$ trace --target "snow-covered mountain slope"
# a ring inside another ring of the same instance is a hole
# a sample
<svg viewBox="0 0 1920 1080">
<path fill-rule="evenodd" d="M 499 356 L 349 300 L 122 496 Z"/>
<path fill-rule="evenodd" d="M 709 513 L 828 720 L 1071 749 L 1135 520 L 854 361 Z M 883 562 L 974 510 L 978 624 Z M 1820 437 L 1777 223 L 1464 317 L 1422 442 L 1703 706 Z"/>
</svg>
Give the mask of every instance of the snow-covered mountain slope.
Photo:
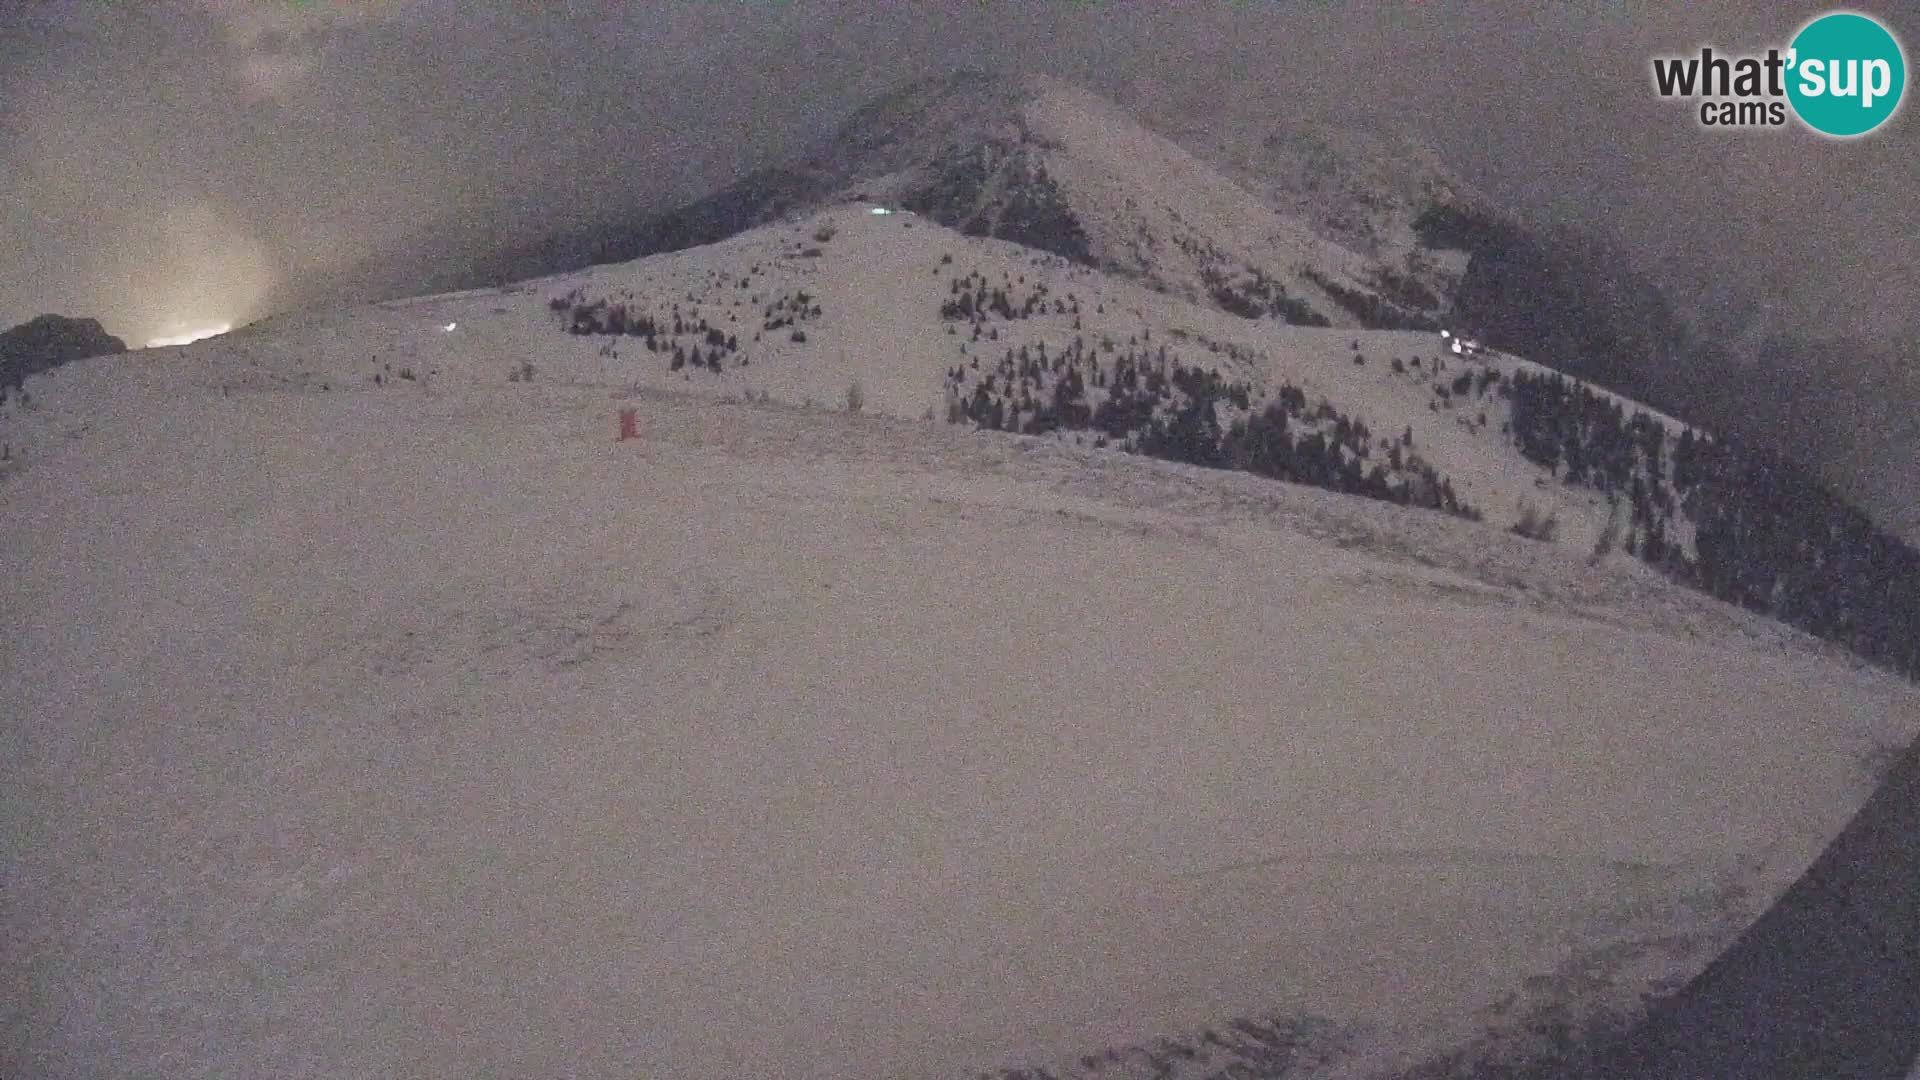
<svg viewBox="0 0 1920 1080">
<path fill-rule="evenodd" d="M 85 361 L 34 377 L 3 423 L 14 448 L 0 487 L 0 560 L 16 615 L 0 629 L 0 766 L 8 936 L 0 1073 L 42 1077 L 273 1075 L 967 1076 L 987 1067 L 1048 1067 L 1052 1075 L 1353 1075 L 1369 1063 L 1405 1066 L 1494 1030 L 1503 1051 L 1687 976 L 1802 869 L 1872 786 L 1864 759 L 1920 731 L 1920 695 L 1772 623 L 1618 565 L 1456 517 L 1074 444 L 871 413 L 920 413 L 971 340 L 937 318 L 951 272 L 1041 274 L 1015 248 L 846 216 L 818 258 L 781 256 L 823 223 L 533 287 L 286 319 L 185 348 Z M 1054 267 L 1049 290 L 1079 300 L 1085 335 L 1138 327 L 1241 379 L 1273 371 L 1425 415 L 1414 444 L 1450 455 L 1477 438 L 1377 364 L 1414 339 L 1369 338 L 1366 370 L 1340 357 L 1348 341 L 1301 335 L 1247 360 L 1182 342 L 1260 326 Z M 752 363 L 698 378 L 633 339 L 566 335 L 547 301 L 574 289 L 635 291 L 634 305 L 723 324 Z M 715 392 L 824 395 L 869 379 L 868 415 L 716 401 Z M 936 308 L 872 338 L 855 286 Z M 759 330 L 769 304 L 809 335 Z M 638 439 L 615 441 L 618 410 L 634 409 Z"/>
<path fill-rule="evenodd" d="M 352 389 L 410 380 L 490 384 L 525 377 L 595 378 L 825 404 L 845 403 L 854 389 L 865 408 L 906 417 L 927 416 L 1247 472 L 1485 520 L 1603 558 L 1636 558 L 1659 573 L 1779 618 L 1897 671 L 1920 674 L 1920 558 L 1800 469 L 1757 448 L 1707 436 L 1657 412 L 1530 362 L 1491 352 L 1456 354 L 1439 334 L 1298 327 L 1193 303 L 1019 244 L 956 234 L 912 213 L 872 214 L 865 204 L 838 204 L 703 247 L 509 288 L 391 302 L 370 311 L 280 319 L 208 344 L 191 376 L 208 386 L 297 385 Z M 17 401 L 7 403 L 0 418 L 25 431 Z"/>
<path fill-rule="evenodd" d="M 797 161 L 756 171 L 724 190 L 654 221 L 613 246 L 621 257 L 708 243 L 792 213 L 814 210 L 850 198 L 883 200 L 915 210 L 969 234 L 1003 238 L 1107 269 L 1183 298 L 1266 313 L 1288 322 L 1357 325 L 1362 310 L 1376 317 L 1429 318 L 1446 299 L 1380 286 L 1405 272 L 1405 252 L 1381 262 L 1329 240 L 1305 219 L 1279 209 L 1090 91 L 1053 79 L 963 72 L 906 86 L 854 113 L 834 136 Z"/>
<path fill-rule="evenodd" d="M 1426 248 L 1415 225 L 1434 207 L 1472 207 L 1489 214 L 1498 212 L 1492 202 L 1452 171 L 1436 150 L 1405 136 L 1352 127 L 1339 127 L 1295 117 L 1273 118 L 1264 124 L 1220 123 L 1218 117 L 1198 118 L 1190 111 L 1143 101 L 1140 122 L 1189 151 L 1278 212 L 1304 222 L 1319 235 L 1378 264 L 1374 274 L 1391 271 L 1384 283 L 1391 296 L 1395 279 L 1413 282 L 1443 298 L 1451 297 L 1467 265 L 1465 252 Z"/>
<path fill-rule="evenodd" d="M 1214 437 L 1280 403 L 1294 437 L 1325 439 L 1324 470 L 1298 479 L 1355 491 L 1378 467 L 1385 497 L 1477 514 L 1502 529 L 1528 516 L 1557 519 L 1558 541 L 1584 554 L 1622 511 L 1597 489 L 1554 482 L 1550 471 L 1527 459 L 1504 430 L 1514 409 L 1505 389 L 1517 373 L 1546 374 L 1533 364 L 1495 354 L 1456 356 L 1439 334 L 1312 328 L 1238 317 L 1011 243 L 960 235 L 912 214 L 874 215 L 869 204 L 844 204 L 703 247 L 511 287 L 398 301 L 326 315 L 285 316 L 192 348 L 191 380 L 210 389 L 285 386 L 357 391 L 414 379 L 426 386 L 504 385 L 531 362 L 534 380 L 582 378 L 841 407 L 856 382 L 867 411 L 983 423 L 1095 445 L 1140 448 L 1187 409 L 1204 407 Z M 1213 401 L 1201 404 L 1180 379 L 1183 369 L 1219 378 Z M 1669 448 L 1686 428 L 1671 419 L 1640 409 L 1663 426 Z M 1112 382 L 1130 372 L 1137 384 L 1129 395 Z"/>
</svg>

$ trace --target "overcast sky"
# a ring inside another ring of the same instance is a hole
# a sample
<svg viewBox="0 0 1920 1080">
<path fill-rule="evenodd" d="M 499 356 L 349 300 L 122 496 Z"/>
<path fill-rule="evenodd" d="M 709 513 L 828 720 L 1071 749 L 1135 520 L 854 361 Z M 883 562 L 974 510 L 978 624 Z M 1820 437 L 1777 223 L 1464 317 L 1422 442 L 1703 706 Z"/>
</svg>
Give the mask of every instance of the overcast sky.
<svg viewBox="0 0 1920 1080">
<path fill-rule="evenodd" d="M 507 0 L 169 0 L 111 4 L 0 2 L 0 326 L 46 311 L 95 315 L 137 342 L 182 322 L 242 320 L 307 274 L 381 251 L 440 222 L 501 224 L 525 234 L 610 212 L 681 200 L 825 132 L 860 101 L 906 79 L 964 66 L 1041 71 L 1083 82 L 1115 98 L 1229 125 L 1291 115 L 1401 127 L 1436 145 L 1471 182 L 1520 209 L 1603 231 L 1669 269 L 1754 290 L 1796 310 L 1814 333 L 1915 327 L 1920 237 L 1920 116 L 1911 108 L 1868 139 L 1830 143 L 1799 128 L 1728 136 L 1699 130 L 1685 106 L 1652 97 L 1648 57 L 1710 44 L 1742 52 L 1781 44 L 1822 5 L 1420 4 L 1161 3 L 844 2 L 520 3 Z M 1911 43 L 1920 32 L 1920 4 L 1861 3 Z"/>
</svg>

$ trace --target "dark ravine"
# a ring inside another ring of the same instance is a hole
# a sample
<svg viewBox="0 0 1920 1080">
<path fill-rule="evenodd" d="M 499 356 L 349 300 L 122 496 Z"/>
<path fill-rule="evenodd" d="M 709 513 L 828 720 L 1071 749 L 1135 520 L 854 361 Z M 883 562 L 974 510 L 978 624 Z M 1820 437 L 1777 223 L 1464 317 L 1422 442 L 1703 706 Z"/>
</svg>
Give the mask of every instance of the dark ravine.
<svg viewBox="0 0 1920 1080">
<path fill-rule="evenodd" d="M 1424 247 L 1467 252 L 1473 257 L 1453 299 L 1452 317 L 1493 348 L 1531 359 L 1670 412 L 1676 412 L 1677 365 L 1691 350 L 1691 336 L 1658 286 L 1588 236 L 1564 229 L 1548 235 L 1506 216 L 1488 210 L 1436 204 L 1414 224 Z"/>
</svg>

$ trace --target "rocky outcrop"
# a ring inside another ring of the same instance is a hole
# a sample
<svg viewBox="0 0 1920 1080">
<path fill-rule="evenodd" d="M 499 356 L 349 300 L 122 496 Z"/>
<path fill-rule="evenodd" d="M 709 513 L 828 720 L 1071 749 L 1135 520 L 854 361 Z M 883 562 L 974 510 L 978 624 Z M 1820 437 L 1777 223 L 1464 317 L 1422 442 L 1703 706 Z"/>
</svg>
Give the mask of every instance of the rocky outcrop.
<svg viewBox="0 0 1920 1080">
<path fill-rule="evenodd" d="M 125 352 L 127 345 L 120 339 L 107 333 L 97 320 L 46 314 L 0 333 L 0 391 L 21 385 L 27 377 L 76 360 Z"/>
</svg>

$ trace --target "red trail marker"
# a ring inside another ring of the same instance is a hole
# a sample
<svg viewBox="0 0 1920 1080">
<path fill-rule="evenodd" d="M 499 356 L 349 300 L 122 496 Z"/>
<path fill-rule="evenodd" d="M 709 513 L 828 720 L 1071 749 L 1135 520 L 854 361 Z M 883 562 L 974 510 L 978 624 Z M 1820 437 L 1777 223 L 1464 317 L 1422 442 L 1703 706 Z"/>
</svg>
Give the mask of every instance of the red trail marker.
<svg viewBox="0 0 1920 1080">
<path fill-rule="evenodd" d="M 633 408 L 624 408 L 619 411 L 619 434 L 616 441 L 624 441 L 638 438 L 637 425 L 637 410 Z"/>
</svg>

